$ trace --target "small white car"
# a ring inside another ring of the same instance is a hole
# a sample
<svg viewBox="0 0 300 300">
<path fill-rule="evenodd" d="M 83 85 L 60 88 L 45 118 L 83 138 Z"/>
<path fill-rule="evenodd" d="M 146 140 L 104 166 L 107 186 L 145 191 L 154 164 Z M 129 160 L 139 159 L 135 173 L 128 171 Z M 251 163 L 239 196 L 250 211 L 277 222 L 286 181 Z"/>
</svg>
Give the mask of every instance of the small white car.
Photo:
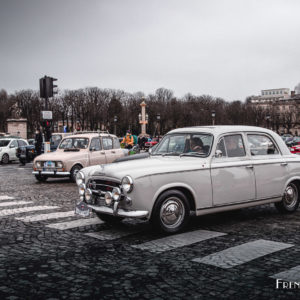
<svg viewBox="0 0 300 300">
<path fill-rule="evenodd" d="M 300 189 L 300 157 L 291 153 L 280 136 L 268 129 L 248 126 L 207 126 L 176 129 L 169 132 L 147 158 L 131 160 L 105 165 L 100 165 L 82 169 L 77 175 L 77 182 L 79 189 L 80 201 L 77 206 L 77 212 L 80 213 L 80 207 L 89 209 L 95 212 L 99 218 L 107 222 L 116 222 L 126 218 L 140 218 L 149 220 L 159 229 L 165 232 L 172 233 L 182 230 L 188 222 L 191 215 L 201 216 L 207 214 L 271 203 L 275 203 L 276 208 L 281 212 L 288 213 L 296 211 L 299 205 Z"/>
<path fill-rule="evenodd" d="M 23 139 L 16 138 L 2 137 L 4 138 L 0 138 L 0 160 L 3 164 L 7 164 L 11 161 L 18 160 L 16 153 L 17 148 L 21 146 L 25 146 L 29 144 L 28 143 L 27 141 Z"/>
</svg>

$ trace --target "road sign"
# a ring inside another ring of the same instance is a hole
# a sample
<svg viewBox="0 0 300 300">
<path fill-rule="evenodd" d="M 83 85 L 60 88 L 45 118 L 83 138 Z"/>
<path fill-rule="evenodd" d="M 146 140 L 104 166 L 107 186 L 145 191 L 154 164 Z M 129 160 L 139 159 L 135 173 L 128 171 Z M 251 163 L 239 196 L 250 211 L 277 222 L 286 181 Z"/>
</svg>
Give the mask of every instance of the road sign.
<svg viewBox="0 0 300 300">
<path fill-rule="evenodd" d="M 52 111 L 42 111 L 42 119 L 45 120 L 52 120 Z"/>
</svg>

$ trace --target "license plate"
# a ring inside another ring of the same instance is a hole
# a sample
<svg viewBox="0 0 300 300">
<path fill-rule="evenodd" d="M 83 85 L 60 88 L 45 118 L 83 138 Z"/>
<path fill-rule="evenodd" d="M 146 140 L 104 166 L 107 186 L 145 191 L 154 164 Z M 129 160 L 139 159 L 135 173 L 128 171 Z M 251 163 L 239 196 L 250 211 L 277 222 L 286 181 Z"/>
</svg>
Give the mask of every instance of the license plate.
<svg viewBox="0 0 300 300">
<path fill-rule="evenodd" d="M 85 202 L 81 201 L 80 203 L 76 205 L 75 210 L 75 214 L 85 217 L 86 217 L 90 216 L 91 212 L 91 210 L 87 205 Z"/>
<path fill-rule="evenodd" d="M 45 168 L 43 168 L 43 172 L 44 171 L 48 172 L 46 171 L 51 172 L 53 173 L 53 169 Z"/>
<path fill-rule="evenodd" d="M 44 162 L 44 167 L 47 168 L 54 168 L 55 167 L 55 163 L 51 161 L 48 161 Z"/>
</svg>

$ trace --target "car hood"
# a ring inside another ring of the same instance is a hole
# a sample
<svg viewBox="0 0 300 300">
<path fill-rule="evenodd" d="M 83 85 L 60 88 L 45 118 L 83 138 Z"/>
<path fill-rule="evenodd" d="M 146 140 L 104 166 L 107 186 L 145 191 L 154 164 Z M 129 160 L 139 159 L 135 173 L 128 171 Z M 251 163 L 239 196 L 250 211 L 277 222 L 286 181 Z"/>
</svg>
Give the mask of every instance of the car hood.
<svg viewBox="0 0 300 300">
<path fill-rule="evenodd" d="M 90 169 L 89 172 L 89 176 L 102 176 L 116 178 L 120 180 L 126 175 L 130 175 L 134 179 L 145 176 L 165 173 L 169 173 L 204 169 L 208 167 L 208 158 L 192 157 L 177 157 L 167 156 L 163 157 L 159 156 L 155 157 L 152 156 L 148 158 L 139 159 L 121 162 L 105 165 L 100 165 Z"/>
<path fill-rule="evenodd" d="M 40 155 L 36 157 L 34 161 L 38 160 L 49 161 L 63 161 L 67 160 L 72 157 L 72 159 L 76 158 L 77 157 L 82 157 L 88 153 L 85 151 L 71 152 L 73 151 L 68 152 L 60 151 L 61 150 L 53 152 L 52 152 Z"/>
</svg>

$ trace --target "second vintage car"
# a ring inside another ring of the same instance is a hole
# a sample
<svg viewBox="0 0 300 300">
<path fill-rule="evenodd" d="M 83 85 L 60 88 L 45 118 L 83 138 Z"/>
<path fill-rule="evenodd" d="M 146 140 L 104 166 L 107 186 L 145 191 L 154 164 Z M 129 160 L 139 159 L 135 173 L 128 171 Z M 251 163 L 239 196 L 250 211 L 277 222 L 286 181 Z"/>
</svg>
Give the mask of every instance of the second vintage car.
<svg viewBox="0 0 300 300">
<path fill-rule="evenodd" d="M 33 169 L 33 173 L 38 181 L 46 181 L 48 177 L 70 177 L 71 180 L 75 182 L 77 172 L 83 168 L 94 165 L 111 163 L 115 160 L 126 155 L 125 153 L 121 148 L 117 137 L 105 132 L 100 132 L 98 133 L 81 133 L 65 137 L 60 143 L 56 151 L 38 156 L 34 159 Z"/>
<path fill-rule="evenodd" d="M 117 222 L 125 218 L 139 218 L 150 220 L 156 227 L 165 232 L 172 233 L 182 230 L 188 222 L 191 215 L 201 216 L 206 214 L 270 203 L 275 203 L 276 208 L 281 212 L 290 213 L 295 211 L 299 207 L 300 184 L 300 157 L 292 154 L 283 141 L 277 134 L 267 129 L 247 126 L 210 126 L 206 127 L 193 127 L 172 130 L 167 134 L 148 158 L 125 161 L 107 165 L 101 165 L 83 169 L 78 173 L 76 178 L 79 189 L 80 201 L 77 206 L 87 207 L 96 213 L 99 218 L 107 222 Z"/>
</svg>

